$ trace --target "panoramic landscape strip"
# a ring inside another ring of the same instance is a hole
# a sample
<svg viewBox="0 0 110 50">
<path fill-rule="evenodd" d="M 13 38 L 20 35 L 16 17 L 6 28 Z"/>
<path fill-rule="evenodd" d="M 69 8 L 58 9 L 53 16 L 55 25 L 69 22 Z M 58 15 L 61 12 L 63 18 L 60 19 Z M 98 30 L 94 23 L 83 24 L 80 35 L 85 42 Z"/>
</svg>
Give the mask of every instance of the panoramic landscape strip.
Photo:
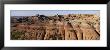
<svg viewBox="0 0 110 50">
<path fill-rule="evenodd" d="M 37 13 L 34 14 L 36 15 L 28 15 L 29 13 L 28 13 L 24 15 L 20 15 L 16 13 L 12 13 L 11 18 L 11 40 L 100 40 L 100 19 L 99 15 L 98 16 L 95 12 L 95 14 L 90 14 L 88 10 L 88 13 L 84 14 L 83 12 L 81 13 L 76 14 L 71 11 L 68 11 L 67 10 L 68 13 L 67 14 L 65 10 L 64 12 L 56 11 L 55 13 L 55 9 L 54 11 L 44 11 L 40 12 L 36 11 Z M 14 11 L 14 10 L 11 12 L 16 12 L 18 11 Z M 26 11 L 20 11 L 24 13 Z M 29 12 L 31 13 L 33 12 Z M 69 12 L 71 12 L 70 14 Z M 99 11 L 98 13 L 99 14 Z M 55 14 L 52 14 L 53 13 Z M 16 14 L 18 15 L 15 15 Z"/>
</svg>

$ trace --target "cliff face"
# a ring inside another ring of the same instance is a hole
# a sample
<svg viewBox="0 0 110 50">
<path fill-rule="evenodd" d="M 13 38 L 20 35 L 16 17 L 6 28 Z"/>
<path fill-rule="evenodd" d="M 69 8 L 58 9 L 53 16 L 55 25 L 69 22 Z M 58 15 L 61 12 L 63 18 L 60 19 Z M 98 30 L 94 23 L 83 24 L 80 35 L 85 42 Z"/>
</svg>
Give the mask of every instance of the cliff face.
<svg viewBox="0 0 110 50">
<path fill-rule="evenodd" d="M 11 17 L 11 39 L 14 40 L 100 40 L 100 21 L 99 17 L 93 14 L 70 14 L 66 15 L 62 15 L 48 16 L 43 15 L 35 16 L 33 16 L 20 18 L 16 19 L 18 18 Z"/>
</svg>

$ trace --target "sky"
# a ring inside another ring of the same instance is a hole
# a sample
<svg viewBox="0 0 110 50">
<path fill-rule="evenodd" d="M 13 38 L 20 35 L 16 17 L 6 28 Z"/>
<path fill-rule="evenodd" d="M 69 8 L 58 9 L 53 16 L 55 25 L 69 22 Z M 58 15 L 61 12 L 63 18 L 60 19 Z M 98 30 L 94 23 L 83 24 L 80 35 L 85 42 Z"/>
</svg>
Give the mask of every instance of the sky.
<svg viewBox="0 0 110 50">
<path fill-rule="evenodd" d="M 95 14 L 99 15 L 99 12 L 101 11 L 95 10 L 11 10 L 11 16 L 33 16 L 37 14 L 49 16 L 52 16 L 57 14 L 61 15 L 70 14 Z"/>
</svg>

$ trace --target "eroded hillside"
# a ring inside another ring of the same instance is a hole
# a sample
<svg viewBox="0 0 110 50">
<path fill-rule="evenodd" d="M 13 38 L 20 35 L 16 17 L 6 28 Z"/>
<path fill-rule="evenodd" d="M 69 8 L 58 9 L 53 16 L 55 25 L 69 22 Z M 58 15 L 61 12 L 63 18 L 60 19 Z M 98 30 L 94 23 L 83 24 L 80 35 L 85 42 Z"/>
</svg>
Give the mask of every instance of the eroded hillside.
<svg viewBox="0 0 110 50">
<path fill-rule="evenodd" d="M 56 14 L 58 15 L 52 16 L 39 15 L 33 16 L 23 16 L 19 18 L 13 16 L 12 18 L 11 16 L 11 39 L 14 40 L 99 40 L 100 38 L 100 20 L 99 16 L 98 16 L 94 14 L 72 14 L 64 15 L 60 15 Z"/>
</svg>

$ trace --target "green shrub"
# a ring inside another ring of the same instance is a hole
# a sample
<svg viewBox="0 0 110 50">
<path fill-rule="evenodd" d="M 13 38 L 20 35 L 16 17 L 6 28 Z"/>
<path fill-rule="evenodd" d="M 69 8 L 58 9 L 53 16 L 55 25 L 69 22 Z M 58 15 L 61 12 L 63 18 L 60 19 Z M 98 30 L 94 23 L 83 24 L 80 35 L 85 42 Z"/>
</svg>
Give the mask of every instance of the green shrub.
<svg viewBox="0 0 110 50">
<path fill-rule="evenodd" d="M 24 31 L 19 32 L 21 31 L 12 31 L 11 34 L 11 38 L 12 40 L 16 40 L 19 39 L 22 34 L 24 34 Z"/>
</svg>

